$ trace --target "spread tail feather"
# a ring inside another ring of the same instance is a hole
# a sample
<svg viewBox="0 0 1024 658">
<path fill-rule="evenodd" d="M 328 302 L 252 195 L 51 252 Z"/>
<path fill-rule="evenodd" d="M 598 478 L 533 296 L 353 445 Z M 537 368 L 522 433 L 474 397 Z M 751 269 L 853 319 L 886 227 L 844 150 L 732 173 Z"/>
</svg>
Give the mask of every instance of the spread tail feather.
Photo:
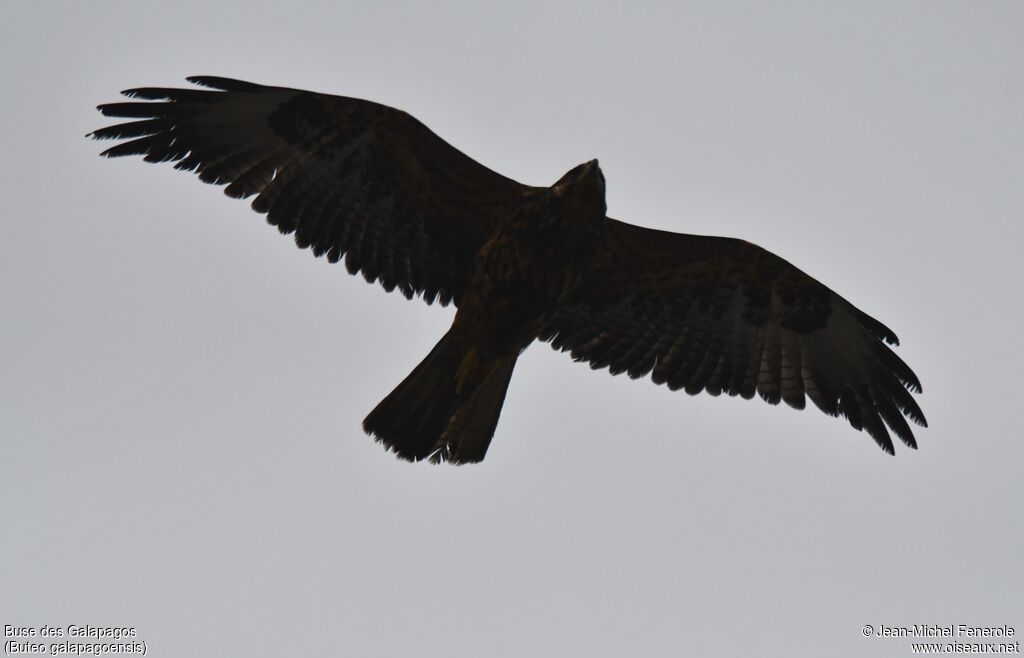
<svg viewBox="0 0 1024 658">
<path fill-rule="evenodd" d="M 364 430 L 402 458 L 413 462 L 428 458 L 433 462 L 468 463 L 482 461 L 494 433 L 517 357 L 507 358 L 491 364 L 478 364 L 474 353 L 464 355 L 458 351 L 449 333 L 442 338 L 427 356 L 363 421 Z M 482 380 L 467 374 L 467 368 L 485 376 Z"/>
</svg>

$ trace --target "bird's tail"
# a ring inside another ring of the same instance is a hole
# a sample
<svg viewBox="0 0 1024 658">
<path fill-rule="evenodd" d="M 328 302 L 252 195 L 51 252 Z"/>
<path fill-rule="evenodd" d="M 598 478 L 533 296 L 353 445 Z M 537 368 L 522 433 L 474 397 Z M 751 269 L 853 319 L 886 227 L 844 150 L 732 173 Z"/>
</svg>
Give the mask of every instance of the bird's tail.
<svg viewBox="0 0 1024 658">
<path fill-rule="evenodd" d="M 476 352 L 462 353 L 448 332 L 427 356 L 364 420 L 363 429 L 402 458 L 413 461 L 429 458 L 433 462 L 469 463 L 482 461 L 494 433 L 517 356 L 487 363 L 481 362 Z"/>
</svg>

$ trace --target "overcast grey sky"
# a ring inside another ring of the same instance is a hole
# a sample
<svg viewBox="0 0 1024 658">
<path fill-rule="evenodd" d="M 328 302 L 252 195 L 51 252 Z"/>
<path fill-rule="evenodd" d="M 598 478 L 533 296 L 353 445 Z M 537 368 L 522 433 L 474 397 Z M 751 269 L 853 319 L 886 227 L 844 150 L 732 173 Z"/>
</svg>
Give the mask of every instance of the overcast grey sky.
<svg viewBox="0 0 1024 658">
<path fill-rule="evenodd" d="M 3 452 L 0 523 L 0 624 L 134 626 L 153 656 L 911 656 L 909 639 L 863 638 L 864 625 L 961 624 L 1024 628 L 1020 395 L 1021 210 L 1024 199 L 1024 5 L 1017 2 L 708 2 L 692 3 L 146 3 L 10 2 L 1 27 L 3 236 L 0 246 L 0 429 Z M 696 397 L 591 370 L 539 344 L 521 357 L 488 459 L 462 469 L 399 462 L 362 433 L 360 422 L 440 338 L 454 311 L 403 300 L 300 251 L 241 203 L 187 175 L 132 159 L 104 161 L 84 133 L 108 123 L 93 108 L 131 85 L 179 85 L 191 74 L 212 74 L 367 98 L 405 109 L 480 162 L 523 182 L 548 185 L 574 164 L 599 156 L 607 178 L 609 214 L 634 223 L 678 231 L 744 237 L 782 255 L 897 331 L 901 355 L 921 377 L 930 428 L 917 433 L 921 449 L 885 456 L 866 435 L 819 413 L 726 398 Z"/>
</svg>

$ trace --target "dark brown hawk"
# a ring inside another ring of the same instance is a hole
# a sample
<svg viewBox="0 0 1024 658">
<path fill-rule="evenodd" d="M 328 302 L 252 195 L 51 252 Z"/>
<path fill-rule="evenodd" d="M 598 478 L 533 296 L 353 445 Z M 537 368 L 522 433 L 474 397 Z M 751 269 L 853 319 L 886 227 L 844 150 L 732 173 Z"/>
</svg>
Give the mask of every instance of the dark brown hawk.
<svg viewBox="0 0 1024 658">
<path fill-rule="evenodd" d="M 921 392 L 917 376 L 887 345 L 897 345 L 895 333 L 783 259 L 743 240 L 660 232 L 605 217 L 605 182 L 596 160 L 574 168 L 550 188 L 529 187 L 499 175 L 456 150 L 407 113 L 368 101 L 213 77 L 193 77 L 188 80 L 208 89 L 136 88 L 123 93 L 141 101 L 100 105 L 102 114 L 135 120 L 95 131 L 92 138 L 126 140 L 104 151 L 105 156 L 141 155 L 148 162 L 170 161 L 237 198 L 255 197 L 251 207 L 318 257 L 323 255 L 391 291 L 458 306 L 452 327 L 425 359 L 365 418 L 364 429 L 404 459 L 463 463 L 483 460 L 493 434 L 517 357 L 534 340 L 543 340 L 596 368 L 643 378 L 689 393 L 727 394 L 804 408 L 807 397 L 826 414 L 845 417 L 856 430 L 865 429 L 885 452 L 894 453 L 890 431 L 912 449 L 917 446 L 906 417 L 924 427 L 927 421 L 909 391 Z"/>
</svg>

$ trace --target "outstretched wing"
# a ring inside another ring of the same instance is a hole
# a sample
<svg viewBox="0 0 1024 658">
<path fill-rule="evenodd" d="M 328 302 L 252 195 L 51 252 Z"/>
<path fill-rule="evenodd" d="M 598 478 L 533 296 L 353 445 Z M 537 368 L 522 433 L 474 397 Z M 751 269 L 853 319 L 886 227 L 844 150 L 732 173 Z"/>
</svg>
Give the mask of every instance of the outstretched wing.
<svg viewBox="0 0 1024 658">
<path fill-rule="evenodd" d="M 921 391 L 916 375 L 886 344 L 899 344 L 892 331 L 786 261 L 750 243 L 734 239 L 679 234 L 643 228 L 609 219 L 589 282 L 555 316 L 540 337 L 579 360 L 588 361 L 594 369 L 608 367 L 612 374 L 626 373 L 634 379 L 650 373 L 654 382 L 695 394 L 702 391 L 751 398 L 756 393 L 773 405 L 781 400 L 798 409 L 805 407 L 805 394 L 827 415 L 843 415 L 857 430 L 866 429 L 882 449 L 891 454 L 895 451 L 886 425 L 909 447 L 917 448 L 914 436 L 904 416 L 925 427 L 925 417 L 908 390 Z"/>
<path fill-rule="evenodd" d="M 126 102 L 102 105 L 98 108 L 104 115 L 137 120 L 94 131 L 93 138 L 129 140 L 106 150 L 104 156 L 142 155 L 149 162 L 176 161 L 176 168 L 196 172 L 204 182 L 227 186 L 225 193 L 238 199 L 256 195 L 251 206 L 284 234 L 294 233 L 297 245 L 335 262 L 343 257 L 350 273 L 361 272 L 368 282 L 379 280 L 388 291 L 397 288 L 408 298 L 419 292 L 429 302 L 459 300 L 473 256 L 528 188 L 486 168 L 451 146 L 407 113 L 368 101 L 213 77 L 193 77 L 188 80 L 209 89 L 138 88 L 122 92 L 129 97 L 158 102 Z"/>
</svg>

